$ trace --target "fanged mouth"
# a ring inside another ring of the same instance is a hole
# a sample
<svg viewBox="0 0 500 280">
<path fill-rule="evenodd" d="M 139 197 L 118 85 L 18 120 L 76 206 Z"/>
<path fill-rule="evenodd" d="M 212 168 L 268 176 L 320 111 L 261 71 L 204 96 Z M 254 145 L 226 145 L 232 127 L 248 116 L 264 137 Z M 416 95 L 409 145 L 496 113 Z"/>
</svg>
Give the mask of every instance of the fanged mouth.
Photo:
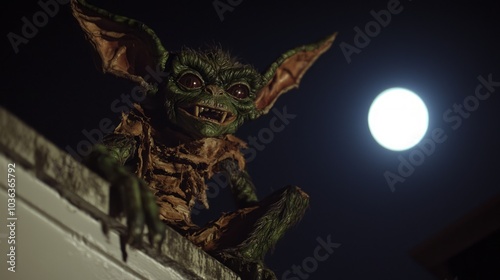
<svg viewBox="0 0 500 280">
<path fill-rule="evenodd" d="M 234 115 L 230 112 L 205 106 L 196 105 L 182 109 L 191 115 L 198 118 L 220 124 L 228 123 L 234 120 Z"/>
</svg>

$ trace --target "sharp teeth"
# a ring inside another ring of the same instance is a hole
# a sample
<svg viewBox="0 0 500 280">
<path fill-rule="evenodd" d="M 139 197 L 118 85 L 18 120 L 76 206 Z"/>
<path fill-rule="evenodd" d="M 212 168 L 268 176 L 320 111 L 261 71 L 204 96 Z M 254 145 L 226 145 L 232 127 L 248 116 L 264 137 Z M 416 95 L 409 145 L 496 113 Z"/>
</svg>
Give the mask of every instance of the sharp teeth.
<svg viewBox="0 0 500 280">
<path fill-rule="evenodd" d="M 194 105 L 194 115 L 197 117 L 210 120 L 216 121 L 217 118 L 219 118 L 219 123 L 222 123 L 221 124 L 225 122 L 229 114 L 229 113 L 222 110 L 202 106 L 198 105 Z M 204 112 L 216 114 L 218 115 L 216 116 L 211 115 L 207 116 L 203 116 L 200 114 Z M 218 104 L 215 106 L 219 107 L 223 107 L 223 105 L 222 104 Z M 202 101 L 203 104 L 206 101 Z"/>
<path fill-rule="evenodd" d="M 228 112 L 224 112 L 222 115 L 222 117 L 220 123 L 224 123 L 225 120 L 228 114 Z"/>
</svg>

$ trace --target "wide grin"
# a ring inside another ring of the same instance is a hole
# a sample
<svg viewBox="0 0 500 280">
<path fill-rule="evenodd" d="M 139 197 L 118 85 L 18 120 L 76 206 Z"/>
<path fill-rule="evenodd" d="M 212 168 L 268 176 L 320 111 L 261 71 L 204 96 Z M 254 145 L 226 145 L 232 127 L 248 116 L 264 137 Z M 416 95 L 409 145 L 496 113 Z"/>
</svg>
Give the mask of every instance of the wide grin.
<svg viewBox="0 0 500 280">
<path fill-rule="evenodd" d="M 190 115 L 200 119 L 206 120 L 214 123 L 221 124 L 226 124 L 233 121 L 235 118 L 233 114 L 227 111 L 206 106 L 198 105 L 187 107 L 181 109 Z"/>
</svg>

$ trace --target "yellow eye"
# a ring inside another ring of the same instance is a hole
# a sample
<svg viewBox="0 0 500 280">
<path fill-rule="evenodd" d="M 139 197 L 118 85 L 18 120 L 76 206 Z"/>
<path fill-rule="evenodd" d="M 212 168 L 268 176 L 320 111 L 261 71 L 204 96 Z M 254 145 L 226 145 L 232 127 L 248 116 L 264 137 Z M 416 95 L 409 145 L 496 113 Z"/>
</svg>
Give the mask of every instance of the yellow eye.
<svg viewBox="0 0 500 280">
<path fill-rule="evenodd" d="M 243 84 L 236 84 L 234 85 L 233 85 L 226 91 L 230 94 L 236 98 L 241 99 L 247 98 L 249 96 L 250 90 L 247 85 Z"/>
<path fill-rule="evenodd" d="M 203 83 L 201 79 L 196 75 L 192 73 L 186 73 L 179 78 L 177 82 L 186 88 L 191 89 L 196 89 L 201 88 Z"/>
</svg>

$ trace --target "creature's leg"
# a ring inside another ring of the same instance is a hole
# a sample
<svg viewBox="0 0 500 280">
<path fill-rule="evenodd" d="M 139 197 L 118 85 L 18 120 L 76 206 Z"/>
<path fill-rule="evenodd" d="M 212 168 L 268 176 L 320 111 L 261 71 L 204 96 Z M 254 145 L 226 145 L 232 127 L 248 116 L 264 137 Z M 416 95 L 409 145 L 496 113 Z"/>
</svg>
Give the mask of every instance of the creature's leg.
<svg viewBox="0 0 500 280">
<path fill-rule="evenodd" d="M 209 224 L 189 237 L 194 243 L 200 245 L 208 252 L 232 269 L 240 273 L 242 279 L 274 279 L 274 274 L 263 267 L 263 260 L 265 255 L 277 242 L 291 226 L 301 219 L 308 205 L 308 195 L 295 186 L 288 186 L 276 192 L 253 207 L 241 209 L 225 215 Z M 258 274 L 265 276 L 253 277 Z"/>
</svg>

